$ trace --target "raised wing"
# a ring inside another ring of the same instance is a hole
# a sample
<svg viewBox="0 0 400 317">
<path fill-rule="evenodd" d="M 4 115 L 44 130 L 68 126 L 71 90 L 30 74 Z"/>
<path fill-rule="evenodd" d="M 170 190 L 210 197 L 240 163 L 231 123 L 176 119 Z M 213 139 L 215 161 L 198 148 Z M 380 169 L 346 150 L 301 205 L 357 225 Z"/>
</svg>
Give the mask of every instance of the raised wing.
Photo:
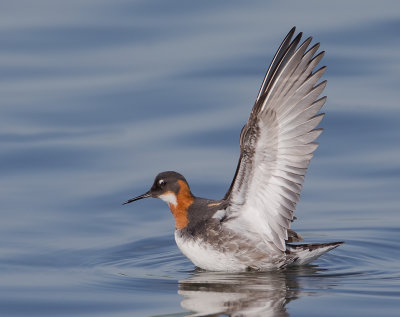
<svg viewBox="0 0 400 317">
<path fill-rule="evenodd" d="M 240 137 L 241 154 L 233 182 L 225 197 L 229 204 L 228 210 L 230 217 L 228 225 L 251 235 L 258 235 L 274 248 L 286 251 L 285 241 L 288 237 L 287 233 L 293 219 L 293 214 L 300 195 L 304 179 L 309 163 L 318 144 L 313 142 L 321 133 L 323 129 L 315 129 L 322 119 L 324 114 L 317 114 L 325 102 L 326 97 L 318 99 L 326 85 L 326 81 L 317 84 L 325 70 L 325 66 L 314 72 L 313 71 L 325 52 L 314 55 L 319 47 L 318 43 L 306 51 L 312 39 L 307 39 L 298 47 L 301 37 L 301 33 L 290 43 L 296 28 L 293 28 L 286 37 L 277 52 L 265 76 L 247 124 L 243 127 Z"/>
</svg>

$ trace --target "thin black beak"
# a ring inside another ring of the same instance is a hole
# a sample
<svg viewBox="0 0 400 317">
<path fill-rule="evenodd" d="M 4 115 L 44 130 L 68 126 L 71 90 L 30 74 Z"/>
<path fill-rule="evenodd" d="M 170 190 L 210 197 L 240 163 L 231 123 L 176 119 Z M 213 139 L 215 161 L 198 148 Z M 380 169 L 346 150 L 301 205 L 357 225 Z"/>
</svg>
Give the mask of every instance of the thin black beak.
<svg viewBox="0 0 400 317">
<path fill-rule="evenodd" d="M 144 194 L 128 200 L 123 203 L 123 205 L 128 204 L 135 201 L 145 198 L 151 197 L 150 191 Z"/>
</svg>

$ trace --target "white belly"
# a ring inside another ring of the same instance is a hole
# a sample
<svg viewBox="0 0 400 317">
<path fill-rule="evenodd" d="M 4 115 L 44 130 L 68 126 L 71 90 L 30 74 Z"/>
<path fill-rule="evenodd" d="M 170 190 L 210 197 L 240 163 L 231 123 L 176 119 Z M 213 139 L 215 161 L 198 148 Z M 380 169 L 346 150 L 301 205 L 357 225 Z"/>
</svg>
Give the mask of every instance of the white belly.
<svg viewBox="0 0 400 317">
<path fill-rule="evenodd" d="M 248 266 L 238 261 L 234 256 L 225 253 L 219 252 L 211 246 L 192 239 L 190 240 L 182 239 L 177 231 L 175 231 L 175 240 L 179 248 L 183 254 L 187 257 L 197 266 L 205 270 L 214 271 L 226 271 L 224 272 L 242 271 L 246 270 L 247 267 Z"/>
</svg>

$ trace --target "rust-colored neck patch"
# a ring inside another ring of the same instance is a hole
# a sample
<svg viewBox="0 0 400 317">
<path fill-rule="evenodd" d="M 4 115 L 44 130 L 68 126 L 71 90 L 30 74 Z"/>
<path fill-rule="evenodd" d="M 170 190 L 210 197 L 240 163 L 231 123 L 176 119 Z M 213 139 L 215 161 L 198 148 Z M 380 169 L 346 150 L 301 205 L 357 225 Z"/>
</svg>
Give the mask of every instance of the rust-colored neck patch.
<svg viewBox="0 0 400 317">
<path fill-rule="evenodd" d="M 188 210 L 189 206 L 193 203 L 194 199 L 186 182 L 182 181 L 183 180 L 178 180 L 180 187 L 179 191 L 176 197 L 177 204 L 169 203 L 170 209 L 175 219 L 176 229 L 181 229 L 185 228 L 188 224 Z"/>
</svg>

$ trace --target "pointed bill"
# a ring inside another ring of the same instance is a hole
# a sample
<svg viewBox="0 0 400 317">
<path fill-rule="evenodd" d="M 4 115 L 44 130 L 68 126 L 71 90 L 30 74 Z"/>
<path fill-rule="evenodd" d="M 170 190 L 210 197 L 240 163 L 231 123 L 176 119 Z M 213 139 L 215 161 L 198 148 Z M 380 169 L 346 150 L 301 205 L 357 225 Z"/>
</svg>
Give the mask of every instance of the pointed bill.
<svg viewBox="0 0 400 317">
<path fill-rule="evenodd" d="M 136 197 L 128 200 L 123 203 L 122 205 L 128 204 L 138 200 L 151 197 L 150 191 L 146 193 Z"/>
</svg>

